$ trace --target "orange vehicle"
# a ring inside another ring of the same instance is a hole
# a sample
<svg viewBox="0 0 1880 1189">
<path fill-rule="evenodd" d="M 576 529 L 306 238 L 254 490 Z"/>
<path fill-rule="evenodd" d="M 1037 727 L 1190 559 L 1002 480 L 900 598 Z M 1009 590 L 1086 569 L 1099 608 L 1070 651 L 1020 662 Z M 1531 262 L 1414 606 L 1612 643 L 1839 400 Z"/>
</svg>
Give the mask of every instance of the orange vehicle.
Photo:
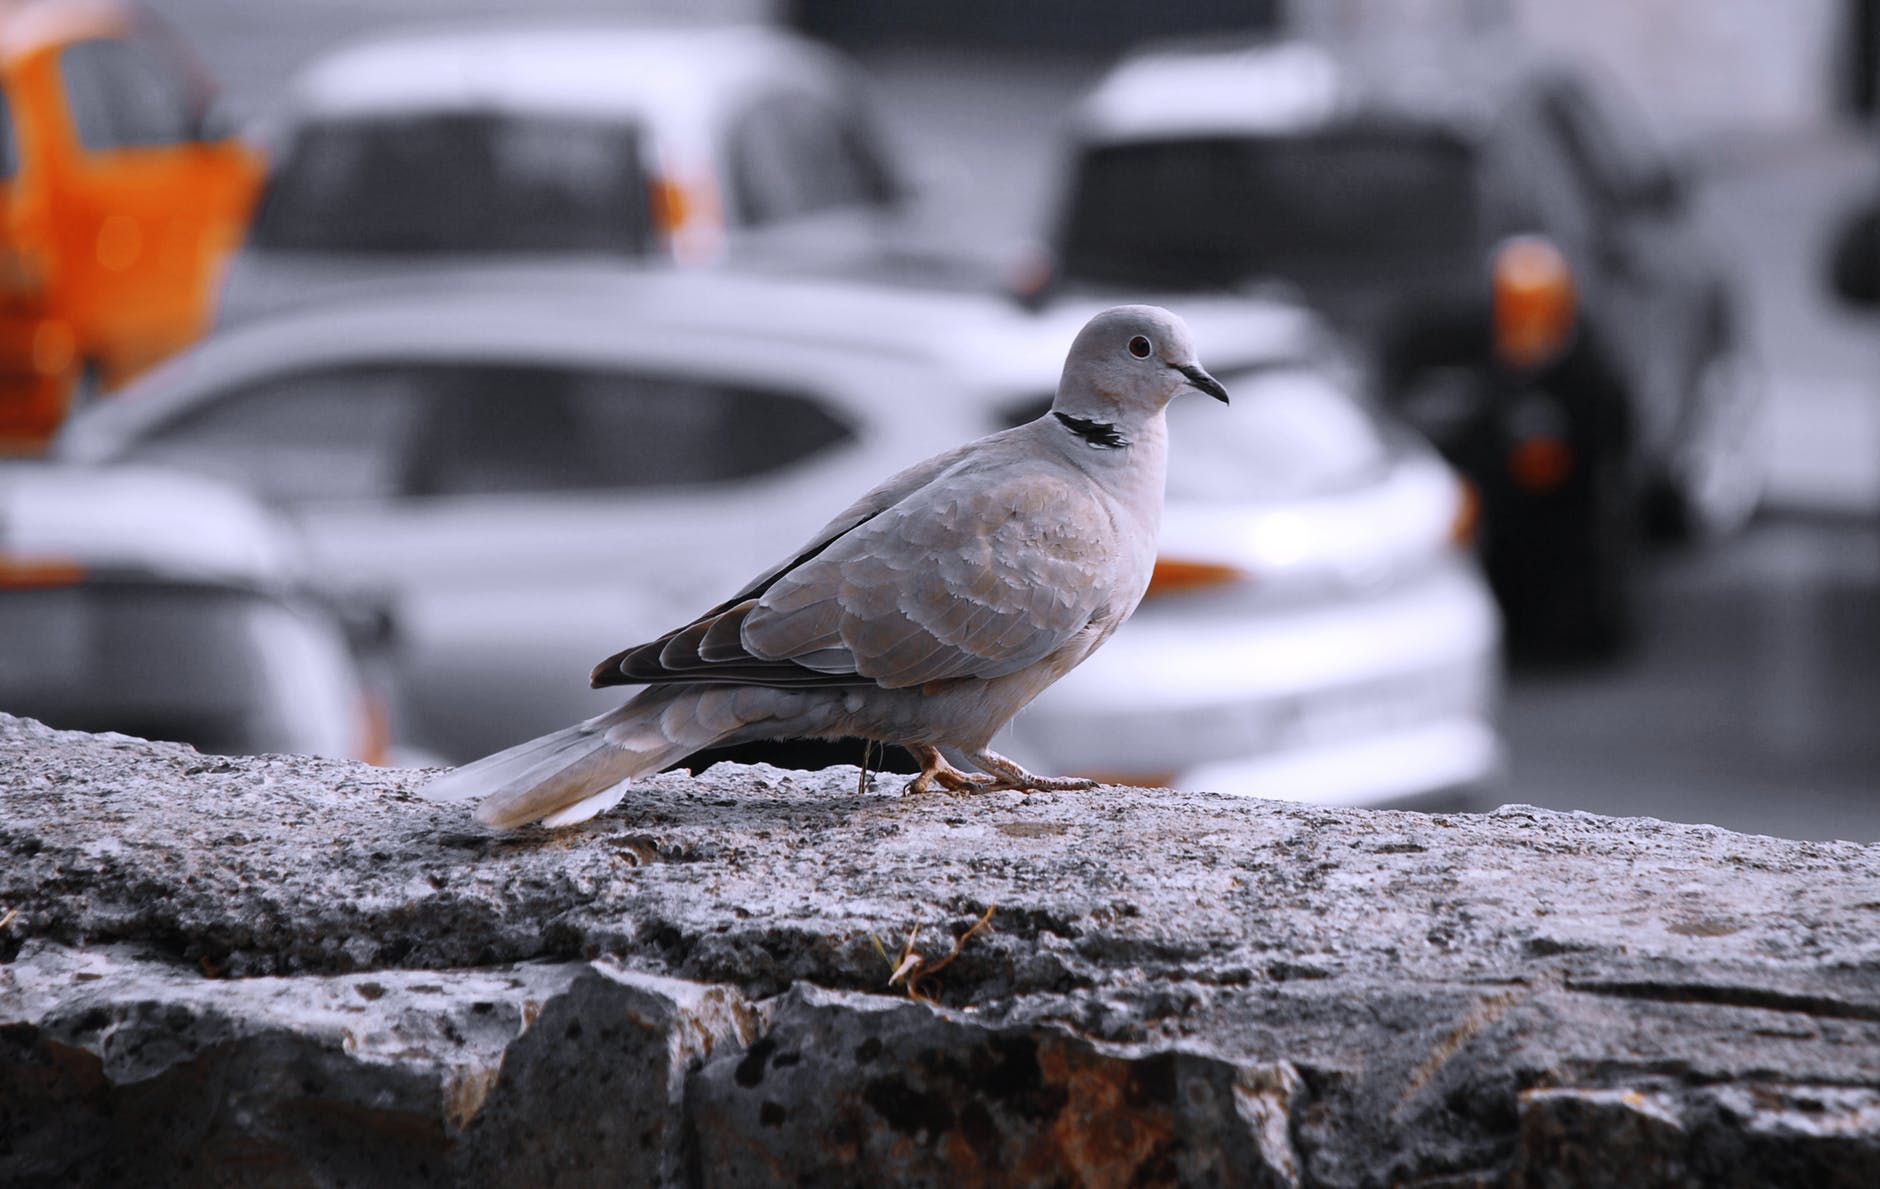
<svg viewBox="0 0 1880 1189">
<path fill-rule="evenodd" d="M 258 154 L 213 124 L 211 85 L 180 42 L 148 12 L 118 0 L 0 0 L 0 453 L 33 452 L 45 444 L 82 390 L 108 390 L 198 336 L 205 329 L 223 261 L 242 233 L 263 173 Z"/>
</svg>

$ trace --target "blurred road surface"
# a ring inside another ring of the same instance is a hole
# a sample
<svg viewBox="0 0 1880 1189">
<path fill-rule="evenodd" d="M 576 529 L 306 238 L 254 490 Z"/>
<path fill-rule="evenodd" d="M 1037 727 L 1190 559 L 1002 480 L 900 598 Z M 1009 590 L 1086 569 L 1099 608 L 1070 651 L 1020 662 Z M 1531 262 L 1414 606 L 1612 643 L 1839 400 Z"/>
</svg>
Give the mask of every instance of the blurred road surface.
<svg viewBox="0 0 1880 1189">
<path fill-rule="evenodd" d="M 1759 521 L 1744 537 L 1723 547 L 1661 558 L 1656 576 L 1654 616 L 1637 655 L 1615 668 L 1584 673 L 1517 671 L 1511 681 L 1504 725 L 1513 763 L 1500 799 L 1619 815 L 1714 823 L 1749 832 L 1813 839 L 1880 840 L 1880 525 L 1871 520 L 1776 516 Z"/>
<path fill-rule="evenodd" d="M 1665 556 L 1655 573 L 1656 614 L 1644 645 L 1629 664 L 1588 673 L 1518 671 L 1512 676 L 1506 720 L 1514 761 L 1502 799 L 1623 815 L 1640 814 L 1803 838 L 1880 839 L 1880 319 L 1837 310 L 1823 294 L 1821 252 L 1833 215 L 1876 170 L 1874 137 L 1829 130 L 1797 138 L 1703 145 L 1707 215 L 1735 250 L 1773 388 L 1771 433 L 1775 456 L 1768 513 L 1737 542 Z M 928 226 L 986 251 L 1015 247 L 1043 223 L 1067 103 L 1104 66 L 1101 62 L 899 53 L 878 55 L 865 62 L 881 89 L 884 119 L 925 190 Z M 516 11 L 490 0 L 337 0 L 321 5 L 255 5 L 238 0 L 171 0 L 159 6 L 200 49 L 241 112 L 258 113 L 293 66 L 337 42 L 388 22 Z M 699 7 L 550 0 L 552 12 L 620 13 L 623 7 L 697 15 L 761 12 L 753 0 L 722 0 Z"/>
</svg>

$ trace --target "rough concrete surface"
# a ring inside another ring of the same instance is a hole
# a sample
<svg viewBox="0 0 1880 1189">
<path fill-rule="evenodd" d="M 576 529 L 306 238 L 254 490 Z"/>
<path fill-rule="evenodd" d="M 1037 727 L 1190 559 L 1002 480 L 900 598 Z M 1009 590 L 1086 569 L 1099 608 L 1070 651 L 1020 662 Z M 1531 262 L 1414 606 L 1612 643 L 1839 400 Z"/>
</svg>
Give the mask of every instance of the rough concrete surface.
<svg viewBox="0 0 1880 1189">
<path fill-rule="evenodd" d="M 1510 807 L 1482 816 L 1336 810 L 1155 790 L 903 797 L 896 778 L 729 767 L 646 780 L 618 810 L 574 830 L 497 835 L 413 793 L 425 774 L 298 757 L 208 758 L 181 746 L 60 732 L 0 715 L 0 1184 L 752 1184 L 1685 1185 L 1880 1185 L 1880 847 L 1787 841 L 1700 827 Z"/>
</svg>

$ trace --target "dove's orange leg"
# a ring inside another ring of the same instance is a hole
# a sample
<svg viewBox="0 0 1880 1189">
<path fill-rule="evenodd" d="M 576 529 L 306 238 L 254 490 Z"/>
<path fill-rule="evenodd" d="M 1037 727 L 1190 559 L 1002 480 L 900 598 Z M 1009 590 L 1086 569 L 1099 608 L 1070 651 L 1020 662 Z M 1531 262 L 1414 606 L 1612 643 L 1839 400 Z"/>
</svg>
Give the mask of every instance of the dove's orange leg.
<svg viewBox="0 0 1880 1189">
<path fill-rule="evenodd" d="M 1025 792 L 1038 791 L 1079 791 L 1095 788 L 1098 782 L 1085 778 L 1063 777 L 1045 777 L 1034 774 L 1006 758 L 989 750 L 967 753 L 971 760 L 983 767 L 994 778 L 991 783 L 981 785 L 978 791 L 1012 790 Z"/>
<path fill-rule="evenodd" d="M 982 774 L 966 774 L 952 767 L 935 747 L 917 744 L 903 744 L 920 765 L 920 772 L 904 786 L 903 792 L 908 794 L 930 792 L 935 785 L 949 792 L 977 792 L 990 778 Z"/>
</svg>

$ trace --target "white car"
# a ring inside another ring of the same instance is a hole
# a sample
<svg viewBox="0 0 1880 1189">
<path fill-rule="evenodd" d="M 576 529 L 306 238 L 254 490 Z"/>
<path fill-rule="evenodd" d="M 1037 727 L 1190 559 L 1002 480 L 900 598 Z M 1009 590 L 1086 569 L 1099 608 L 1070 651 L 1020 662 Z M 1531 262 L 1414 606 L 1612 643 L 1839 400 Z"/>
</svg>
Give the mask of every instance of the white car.
<svg viewBox="0 0 1880 1189">
<path fill-rule="evenodd" d="M 290 84 L 286 98 L 259 133 L 272 164 L 245 244 L 232 262 L 217 317 L 226 322 L 338 290 L 470 260 L 598 260 L 624 264 L 712 265 L 730 256 L 824 255 L 891 235 L 903 190 L 872 123 L 859 71 L 833 52 L 784 31 L 764 28 L 511 25 L 412 30 L 353 45 L 315 61 Z"/>
<path fill-rule="evenodd" d="M 327 573 L 394 592 L 406 705 L 419 744 L 461 761 L 610 708 L 620 695 L 586 688 L 595 661 L 689 619 L 779 559 L 849 501 L 895 470 L 945 447 L 1044 413 L 1070 339 L 1094 309 L 1066 303 L 1036 314 L 992 293 L 943 293 L 845 281 L 695 272 L 624 278 L 564 273 L 456 280 L 423 293 L 300 310 L 226 329 L 72 425 L 57 447 L 74 460 L 159 462 L 232 478 L 296 514 Z M 1295 306 L 1242 299 L 1182 301 L 1206 365 L 1233 395 L 1233 405 L 1176 401 L 1161 567 L 1146 603 L 1107 646 L 1024 711 L 996 746 L 1033 770 L 1317 801 L 1364 803 L 1475 785 L 1498 770 L 1499 619 L 1467 545 L 1469 502 L 1464 486 L 1430 450 L 1353 399 L 1345 377 L 1319 357 L 1315 323 Z"/>
<path fill-rule="evenodd" d="M 106 730 L 191 744 L 208 753 L 291 752 L 384 761 L 389 743 L 384 703 L 361 673 L 349 636 L 353 615 L 309 580 L 298 559 L 292 529 L 244 493 L 198 476 L 135 468 L 98 468 L 21 462 L 0 465 L 0 710 L 67 729 Z"/>
</svg>

